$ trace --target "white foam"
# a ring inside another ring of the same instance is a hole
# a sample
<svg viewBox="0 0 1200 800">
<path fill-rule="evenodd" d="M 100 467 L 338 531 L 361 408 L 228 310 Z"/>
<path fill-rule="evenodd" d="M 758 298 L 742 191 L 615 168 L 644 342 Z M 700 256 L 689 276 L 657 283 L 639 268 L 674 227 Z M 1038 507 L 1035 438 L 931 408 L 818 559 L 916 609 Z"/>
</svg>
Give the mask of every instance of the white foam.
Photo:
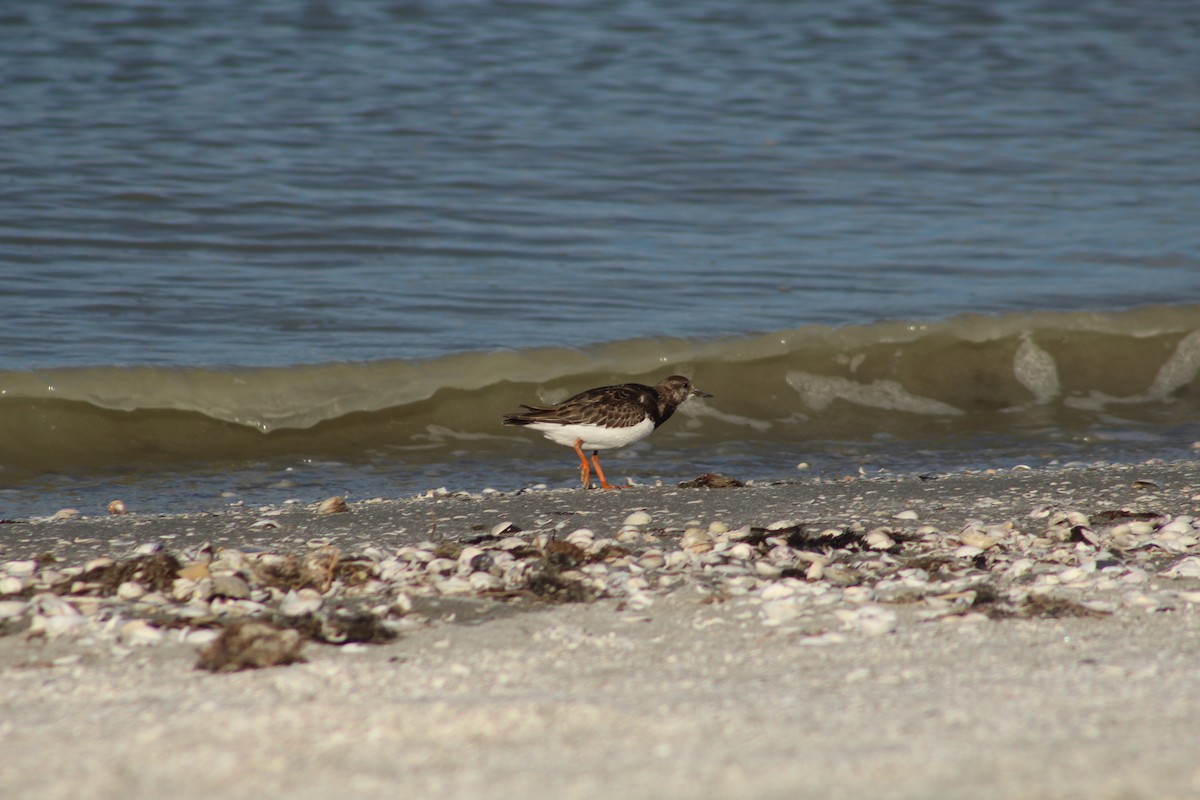
<svg viewBox="0 0 1200 800">
<path fill-rule="evenodd" d="M 1022 341 L 1014 357 L 1013 370 L 1015 379 L 1035 396 L 1032 404 L 1039 405 L 1050 401 L 1061 394 L 1061 385 L 1055 360 L 1049 353 L 1035 344 L 1030 336 L 1022 336 Z"/>
<path fill-rule="evenodd" d="M 866 384 L 835 376 L 821 376 L 803 372 L 789 371 L 786 379 L 789 385 L 798 392 L 805 403 L 815 411 L 822 411 L 836 400 L 840 399 L 863 406 L 928 415 L 962 415 L 964 411 L 937 400 L 912 394 L 899 383 L 891 380 L 878 380 Z"/>
</svg>

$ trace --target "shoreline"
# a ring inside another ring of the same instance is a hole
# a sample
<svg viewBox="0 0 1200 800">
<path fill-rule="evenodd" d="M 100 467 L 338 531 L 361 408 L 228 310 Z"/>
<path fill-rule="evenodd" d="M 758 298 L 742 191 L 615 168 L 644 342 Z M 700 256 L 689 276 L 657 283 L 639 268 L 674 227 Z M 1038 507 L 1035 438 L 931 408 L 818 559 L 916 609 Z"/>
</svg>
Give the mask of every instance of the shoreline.
<svg viewBox="0 0 1200 800">
<path fill-rule="evenodd" d="M 1200 463 L 1184 461 L 1006 470 L 933 476 L 811 479 L 727 489 L 636 488 L 613 493 L 549 490 L 356 502 L 347 513 L 319 514 L 315 505 L 227 509 L 209 514 L 109 516 L 0 524 L 0 581 L 19 576 L 22 590 L 0 598 L 0 702 L 7 710 L 0 732 L 7 754 L 0 790 L 7 797 L 152 797 L 171 787 L 186 797 L 377 795 L 402 789 L 428 796 L 566 796 L 709 797 L 814 794 L 845 797 L 1193 797 L 1200 793 L 1200 746 L 1194 744 L 1200 648 Z M 197 657 L 236 616 L 257 616 L 304 635 L 298 664 L 229 672 L 196 669 Z M 169 555 L 196 580 L 118 571 L 130 562 Z M 71 572 L 99 559 L 113 561 L 103 570 L 39 585 L 43 572 Z M 233 596 L 195 593 L 219 577 Z M 376 622 L 370 629 L 346 624 L 351 612 Z"/>
</svg>

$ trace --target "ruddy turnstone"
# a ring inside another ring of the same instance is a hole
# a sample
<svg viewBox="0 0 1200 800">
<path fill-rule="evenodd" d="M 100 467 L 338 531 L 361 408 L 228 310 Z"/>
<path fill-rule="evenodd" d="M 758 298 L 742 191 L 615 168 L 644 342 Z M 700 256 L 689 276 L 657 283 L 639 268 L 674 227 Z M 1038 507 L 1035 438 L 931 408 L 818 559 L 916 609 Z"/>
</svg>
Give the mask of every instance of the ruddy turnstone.
<svg viewBox="0 0 1200 800">
<path fill-rule="evenodd" d="M 505 415 L 501 424 L 530 427 L 552 441 L 573 448 L 580 459 L 580 475 L 583 488 L 591 488 L 591 468 L 583 451 L 591 450 L 595 471 L 603 489 L 624 488 L 611 486 L 606 479 L 598 459 L 598 450 L 622 447 L 643 439 L 670 418 L 678 406 L 691 397 L 709 397 L 713 396 L 695 388 L 687 377 L 672 375 L 654 386 L 632 383 L 589 389 L 553 406 L 523 405 L 524 411 Z"/>
</svg>

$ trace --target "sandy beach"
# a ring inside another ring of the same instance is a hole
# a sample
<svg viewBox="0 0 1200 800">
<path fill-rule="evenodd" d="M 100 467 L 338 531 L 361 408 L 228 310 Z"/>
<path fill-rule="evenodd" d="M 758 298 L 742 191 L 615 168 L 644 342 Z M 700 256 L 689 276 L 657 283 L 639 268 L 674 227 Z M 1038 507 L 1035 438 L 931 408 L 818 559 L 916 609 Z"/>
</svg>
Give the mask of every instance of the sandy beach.
<svg viewBox="0 0 1200 800">
<path fill-rule="evenodd" d="M 315 502 L 269 507 L 230 506 L 186 517 L 130 508 L 126 515 L 11 520 L 1 525 L 0 796 L 11 798 L 304 797 L 495 797 L 1180 798 L 1200 796 L 1200 555 L 1193 516 L 1200 501 L 1200 466 L 1185 462 L 1004 470 L 985 473 L 810 479 L 723 489 L 640 487 L 614 492 L 438 493 L 411 499 L 350 500 L 347 513 L 319 514 Z M 197 669 L 198 658 L 234 617 L 254 617 L 256 607 L 280 629 L 306 631 L 298 663 L 235 671 Z M 389 642 L 329 644 L 331 629 L 294 624 L 350 607 L 377 620 Z M 176 559 L 164 583 L 128 570 L 117 587 L 103 583 L 121 564 L 168 555 Z M 316 588 L 297 577 L 317 554 L 337 562 Z M 270 585 L 264 565 L 300 565 L 293 587 Z"/>
</svg>

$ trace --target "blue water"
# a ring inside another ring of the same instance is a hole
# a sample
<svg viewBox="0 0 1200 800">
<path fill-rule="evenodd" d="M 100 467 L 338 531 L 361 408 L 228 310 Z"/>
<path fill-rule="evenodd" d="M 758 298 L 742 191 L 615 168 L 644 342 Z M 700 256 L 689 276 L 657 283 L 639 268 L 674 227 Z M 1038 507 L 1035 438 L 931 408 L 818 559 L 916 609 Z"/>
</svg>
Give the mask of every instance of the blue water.
<svg viewBox="0 0 1200 800">
<path fill-rule="evenodd" d="M 512 350 L 529 365 L 543 346 L 588 347 L 641 337 L 695 341 L 812 326 L 856 326 L 889 319 L 919 324 L 974 313 L 1098 311 L 1200 302 L 1200 11 L 1192 0 L 980 3 L 871 0 L 844 2 L 488 2 L 45 0 L 0 8 L 0 372 L 105 365 L 290 367 L 440 358 L 468 351 Z M 127 431 L 119 418 L 85 421 L 112 408 L 156 409 L 150 394 L 166 380 L 176 401 L 191 378 L 154 373 L 121 398 L 86 408 L 0 414 L 0 444 L 17 437 L 3 425 L 45 426 L 48 484 L 16 490 L 17 512 L 69 503 L 94 503 L 116 489 L 150 504 L 215 497 L 229 487 L 285 486 L 300 469 L 365 496 L 450 482 L 510 487 L 530 475 L 566 481 L 573 467 L 543 450 L 502 444 L 481 458 L 472 445 L 415 463 L 372 456 L 368 466 L 303 442 L 256 463 L 176 452 L 157 441 L 131 443 L 105 479 L 89 472 Z M 1165 409 L 1171 428 L 1112 414 L 1033 426 L 979 422 L 1006 458 L 1087 456 L 1097 430 L 1141 456 L 1193 435 L 1184 415 Z M 713 451 L 732 469 L 771 477 L 804 459 L 848 469 L 877 451 L 878 430 L 826 443 L 817 425 L 802 454 L 741 448 L 736 437 L 713 442 L 712 418 L 692 433 L 711 448 L 678 456 L 671 439 L 632 458 L 672 452 L 641 477 L 710 467 Z M 923 448 L 939 464 L 983 441 L 956 433 Z M 1065 409 L 1099 408 L 1087 392 L 1106 390 L 1103 379 L 1064 389 Z M 60 411 L 97 440 L 51 442 Z M 94 379 L 110 400 L 128 373 Z M 585 389 L 556 366 L 554 392 Z M 92 466 L 55 458 L 90 446 Z M 139 459 L 142 451 L 177 464 L 164 472 Z M 304 382 L 284 376 L 279 393 L 303 395 Z M 803 413 L 788 406 L 754 417 L 761 422 Z M 934 373 L 913 394 L 942 397 Z M 898 458 L 922 446 L 910 425 Z M 1185 326 L 1152 357 L 1164 364 Z M 386 447 L 425 447 L 406 432 Z M 625 365 L 606 362 L 603 379 L 620 379 Z M 719 412 L 743 414 L 728 389 Z M 1190 383 L 1154 397 L 1169 406 Z M 780 367 L 778 396 L 795 401 Z M 601 377 L 590 364 L 577 381 Z"/>
<path fill-rule="evenodd" d="M 1200 6 L 1190 2 L 993 3 L 891 2 L 502 3 L 82 2 L 49 1 L 6 6 L 0 17 L 0 250 L 4 367 L 22 368 L 88 364 L 269 365 L 434 356 L 469 349 L 587 343 L 648 335 L 698 337 L 881 319 L 934 319 L 965 311 L 1119 307 L 1200 298 Z"/>
</svg>

